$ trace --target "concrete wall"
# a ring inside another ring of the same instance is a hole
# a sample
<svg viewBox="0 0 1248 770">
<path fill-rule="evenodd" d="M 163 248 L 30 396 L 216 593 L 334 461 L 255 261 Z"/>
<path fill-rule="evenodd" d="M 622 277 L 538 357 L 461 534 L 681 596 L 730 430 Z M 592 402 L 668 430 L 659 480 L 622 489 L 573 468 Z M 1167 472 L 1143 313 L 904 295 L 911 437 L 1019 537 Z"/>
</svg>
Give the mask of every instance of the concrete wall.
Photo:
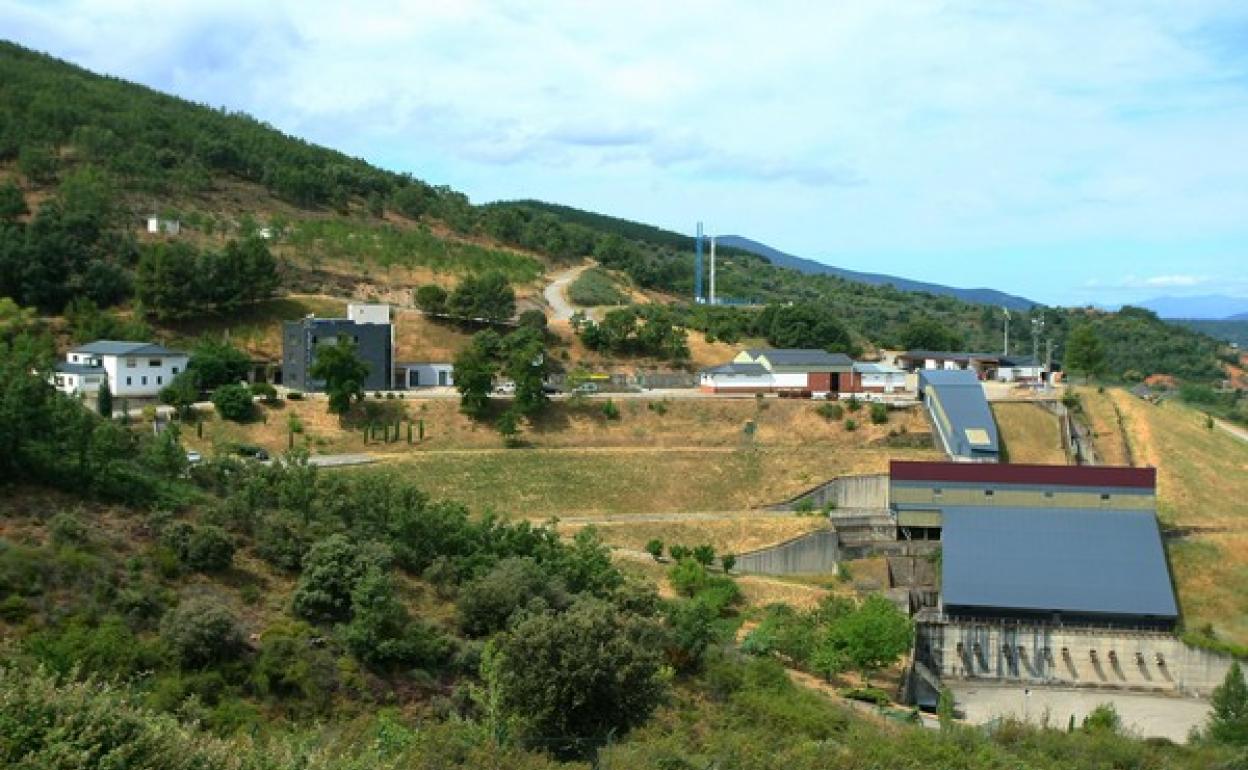
<svg viewBox="0 0 1248 770">
<path fill-rule="evenodd" d="M 1145 490 L 1130 488 L 1098 488 L 1049 485 L 995 484 L 991 483 L 973 484 L 950 482 L 907 482 L 893 482 L 890 492 L 890 501 L 898 508 L 916 507 L 926 508 L 982 506 L 999 507 L 1077 508 L 1128 510 L 1153 510 L 1157 504 L 1152 489 Z"/>
<path fill-rule="evenodd" d="M 1061 686 L 1163 691 L 1206 696 L 1223 681 L 1232 660 L 1229 656 L 1189 646 L 1171 634 L 1157 632 L 995 623 L 952 622 L 948 623 L 919 623 L 917 656 L 942 678 L 1010 681 Z"/>
<path fill-rule="evenodd" d="M 814 532 L 780 544 L 737 556 L 735 570 L 744 573 L 773 574 L 830 573 L 836 571 L 839 553 L 837 533 L 831 529 Z"/>
<path fill-rule="evenodd" d="M 772 510 L 796 510 L 805 500 L 809 500 L 814 510 L 821 509 L 831 500 L 837 509 L 888 509 L 889 478 L 887 474 L 872 474 L 868 475 L 838 477 L 786 501 L 769 507 Z"/>
</svg>

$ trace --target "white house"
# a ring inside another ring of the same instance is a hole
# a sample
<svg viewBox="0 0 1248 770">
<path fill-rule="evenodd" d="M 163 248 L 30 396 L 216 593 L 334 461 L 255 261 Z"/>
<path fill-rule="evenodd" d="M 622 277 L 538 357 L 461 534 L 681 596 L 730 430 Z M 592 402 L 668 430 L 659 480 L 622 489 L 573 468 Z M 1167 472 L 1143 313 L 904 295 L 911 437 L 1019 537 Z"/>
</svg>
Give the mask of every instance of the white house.
<svg viewBox="0 0 1248 770">
<path fill-rule="evenodd" d="M 180 221 L 175 219 L 163 219 L 156 217 L 148 217 L 146 225 L 146 229 L 149 234 L 157 234 L 178 235 L 180 232 Z"/>
<path fill-rule="evenodd" d="M 402 389 L 425 387 L 450 387 L 454 385 L 453 363 L 427 362 L 417 362 L 415 363 L 401 363 L 396 366 L 396 387 Z"/>
<path fill-rule="evenodd" d="M 96 393 L 106 379 L 113 395 L 120 397 L 154 397 L 180 373 L 186 370 L 189 360 L 188 355 L 153 343 L 101 340 L 72 349 L 66 355 L 66 361 L 57 364 L 53 379 L 56 389 L 69 394 Z"/>
<path fill-rule="evenodd" d="M 1026 357 L 1003 357 L 999 359 L 998 366 L 994 374 L 996 380 L 1003 382 L 1027 382 L 1034 383 L 1044 381 L 1046 372 L 1044 365 L 1035 358 L 1028 356 Z"/>
<path fill-rule="evenodd" d="M 854 372 L 859 375 L 862 392 L 891 394 L 906 390 L 906 372 L 899 368 L 882 363 L 860 362 L 855 362 L 853 366 Z"/>
</svg>

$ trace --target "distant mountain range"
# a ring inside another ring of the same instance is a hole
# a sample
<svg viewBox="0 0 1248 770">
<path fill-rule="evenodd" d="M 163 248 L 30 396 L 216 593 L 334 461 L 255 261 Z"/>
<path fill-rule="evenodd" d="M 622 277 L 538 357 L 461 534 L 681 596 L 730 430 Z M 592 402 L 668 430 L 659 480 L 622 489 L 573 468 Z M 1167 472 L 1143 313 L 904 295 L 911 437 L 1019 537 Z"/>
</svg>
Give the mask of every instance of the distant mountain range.
<svg viewBox="0 0 1248 770">
<path fill-rule="evenodd" d="M 1248 320 L 1248 298 L 1234 297 L 1223 295 L 1204 295 L 1202 296 L 1163 296 L 1137 303 L 1129 303 L 1152 311 L 1164 319 L 1223 320 Z"/>
<path fill-rule="evenodd" d="M 766 258 L 774 265 L 791 269 L 807 274 L 829 274 L 853 281 L 877 285 L 891 285 L 900 290 L 926 292 L 937 295 L 950 296 L 967 302 L 994 305 L 1019 310 L 1025 310 L 1039 304 L 1026 298 L 987 288 L 959 288 L 902 278 L 889 275 L 854 271 L 827 265 L 817 261 L 789 254 L 742 236 L 726 235 L 716 237 L 717 244 L 750 252 Z"/>
</svg>

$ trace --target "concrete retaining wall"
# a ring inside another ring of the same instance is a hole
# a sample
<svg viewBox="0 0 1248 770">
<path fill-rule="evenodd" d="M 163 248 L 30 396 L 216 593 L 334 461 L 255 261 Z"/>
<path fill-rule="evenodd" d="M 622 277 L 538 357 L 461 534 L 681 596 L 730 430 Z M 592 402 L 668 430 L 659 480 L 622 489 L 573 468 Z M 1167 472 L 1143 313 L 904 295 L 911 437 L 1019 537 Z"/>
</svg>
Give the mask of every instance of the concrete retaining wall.
<svg viewBox="0 0 1248 770">
<path fill-rule="evenodd" d="M 855 508 L 883 510 L 888 507 L 889 478 L 887 474 L 874 474 L 868 475 L 838 477 L 816 487 L 788 500 L 768 507 L 769 510 L 795 510 L 808 499 L 813 510 L 822 509 L 830 500 L 839 509 L 851 509 Z"/>
<path fill-rule="evenodd" d="M 1173 635 L 1159 632 L 963 622 L 919 624 L 917 656 L 942 677 L 953 679 L 979 679 L 1065 686 L 1157 691 L 1206 696 L 1222 682 L 1233 660 L 1228 656 L 1187 645 Z"/>
<path fill-rule="evenodd" d="M 818 531 L 772 546 L 737 556 L 735 570 L 743 573 L 774 574 L 830 573 L 836 571 L 839 557 L 839 542 L 837 533 L 831 529 Z"/>
</svg>

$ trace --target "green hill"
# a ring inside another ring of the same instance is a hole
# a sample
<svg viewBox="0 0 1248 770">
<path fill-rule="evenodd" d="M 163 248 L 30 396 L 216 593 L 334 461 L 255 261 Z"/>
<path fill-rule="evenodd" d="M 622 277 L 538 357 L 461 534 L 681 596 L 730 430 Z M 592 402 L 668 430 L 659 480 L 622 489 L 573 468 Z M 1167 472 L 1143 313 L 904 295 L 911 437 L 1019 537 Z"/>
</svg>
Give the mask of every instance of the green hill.
<svg viewBox="0 0 1248 770">
<path fill-rule="evenodd" d="M 766 336 L 770 317 L 745 307 L 696 307 L 680 299 L 693 295 L 693 243 L 691 237 L 619 218 L 532 200 L 474 205 L 464 195 L 289 136 L 246 115 L 198 105 L 0 41 L 0 294 L 53 315 L 62 312 L 70 300 L 85 296 L 103 307 L 134 304 L 138 267 L 148 251 L 167 247 L 142 232 L 142 220 L 153 215 L 182 221 L 178 247 L 207 251 L 206 256 L 164 255 L 190 275 L 230 274 L 232 241 L 242 243 L 263 231 L 269 249 L 284 261 L 276 291 L 341 293 L 341 287 L 368 284 L 377 295 L 491 269 L 500 269 L 514 282 L 534 285 L 549 267 L 592 258 L 674 303 L 677 320 L 727 342 L 744 335 Z M 845 327 L 858 346 L 902 347 L 915 343 L 911 326 L 927 321 L 947 330 L 946 343 L 967 349 L 998 350 L 1004 318 L 999 309 L 926 293 L 854 282 L 830 275 L 804 275 L 742 250 L 723 249 L 716 278 L 721 296 L 758 304 L 807 303 Z M 1013 317 L 1024 350 L 1032 319 L 1043 318 L 1060 362 L 1068 329 L 1079 320 L 1092 324 L 1105 342 L 1107 375 L 1166 373 L 1209 382 L 1220 376 L 1216 341 L 1141 314 L 1038 308 Z M 176 299 L 181 313 L 218 312 L 257 297 L 204 286 Z"/>
</svg>

